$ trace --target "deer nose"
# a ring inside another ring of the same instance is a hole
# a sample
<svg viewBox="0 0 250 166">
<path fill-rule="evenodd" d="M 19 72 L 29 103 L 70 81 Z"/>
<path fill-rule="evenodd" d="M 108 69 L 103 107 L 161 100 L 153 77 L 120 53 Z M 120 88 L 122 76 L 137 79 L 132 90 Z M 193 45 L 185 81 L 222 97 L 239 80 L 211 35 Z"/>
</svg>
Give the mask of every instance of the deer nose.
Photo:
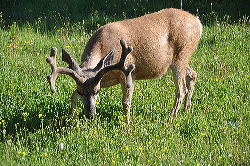
<svg viewBox="0 0 250 166">
<path fill-rule="evenodd" d="M 87 119 L 93 119 L 96 114 L 97 113 L 85 112 L 85 115 Z"/>
<path fill-rule="evenodd" d="M 85 114 L 86 118 L 89 119 L 93 119 L 93 115 L 91 114 Z"/>
</svg>

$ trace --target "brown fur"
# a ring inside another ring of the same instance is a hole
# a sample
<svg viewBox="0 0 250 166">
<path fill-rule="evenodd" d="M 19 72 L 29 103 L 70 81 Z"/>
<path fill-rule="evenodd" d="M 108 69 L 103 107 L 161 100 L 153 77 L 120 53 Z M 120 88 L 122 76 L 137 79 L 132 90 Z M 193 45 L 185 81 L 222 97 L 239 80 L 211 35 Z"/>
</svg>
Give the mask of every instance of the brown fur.
<svg viewBox="0 0 250 166">
<path fill-rule="evenodd" d="M 93 68 L 112 48 L 116 49 L 114 62 L 117 62 L 120 56 L 121 49 L 119 43 L 120 39 L 123 39 L 134 48 L 133 52 L 128 56 L 127 64 L 134 63 L 136 68 L 133 74 L 134 79 L 138 80 L 143 79 L 150 79 L 162 76 L 167 70 L 172 63 L 178 60 L 181 60 L 186 63 L 196 48 L 201 35 L 201 26 L 196 17 L 187 12 L 177 9 L 163 9 L 163 10 L 137 18 L 120 21 L 108 24 L 97 30 L 89 41 L 84 52 L 82 59 L 82 66 L 85 68 Z M 106 80 L 117 80 L 113 76 L 115 72 L 109 72 L 103 79 L 102 83 L 105 87 L 110 85 L 105 84 Z M 112 74 L 112 77 L 107 76 Z"/>
<path fill-rule="evenodd" d="M 175 117 L 184 98 L 186 98 L 185 104 L 185 108 L 188 113 L 191 103 L 191 99 L 197 75 L 188 65 L 190 57 L 196 49 L 202 33 L 202 26 L 198 18 L 189 13 L 179 9 L 169 9 L 164 9 L 160 11 L 140 17 L 116 22 L 105 25 L 99 28 L 92 36 L 87 44 L 82 58 L 81 68 L 77 64 L 70 56 L 65 53 L 65 59 L 75 70 L 67 73 L 77 80 L 77 89 L 72 96 L 72 107 L 75 108 L 79 95 L 83 101 L 92 110 L 86 113 L 85 107 L 85 116 L 95 114 L 95 103 L 96 95 L 101 87 L 108 87 L 120 83 L 122 87 L 123 95 L 123 109 L 127 116 L 127 120 L 129 124 L 131 100 L 134 88 L 134 84 L 135 80 L 152 79 L 160 77 L 170 68 L 172 68 L 174 80 L 176 87 L 176 96 L 174 105 L 170 116 Z M 98 84 L 93 84 L 90 79 L 95 79 L 97 74 L 96 67 L 110 50 L 114 48 L 114 64 L 119 61 L 122 50 L 119 43 L 121 39 L 125 40 L 129 46 L 133 46 L 133 51 L 127 56 L 125 63 L 125 68 L 132 64 L 136 67 L 132 74 L 132 79 L 131 86 L 126 85 L 124 74 L 117 70 L 113 70 L 106 73 Z M 80 94 L 89 94 L 88 97 Z M 79 79 L 75 77 L 83 77 Z"/>
<path fill-rule="evenodd" d="M 171 116 L 175 117 L 184 97 L 186 97 L 185 109 L 188 113 L 190 107 L 192 94 L 197 74 L 188 66 L 189 59 L 197 47 L 199 41 L 202 33 L 202 26 L 198 18 L 185 11 L 171 8 L 172 9 L 164 9 L 160 11 L 140 17 L 111 23 L 103 26 L 94 33 L 87 45 L 82 58 L 82 66 L 85 68 L 93 68 L 110 49 L 115 48 L 116 52 L 114 62 L 118 61 L 121 50 L 118 40 L 123 39 L 134 48 L 133 52 L 127 57 L 126 64 L 128 65 L 132 63 L 135 64 L 136 69 L 132 74 L 133 80 L 150 79 L 161 77 L 171 66 L 173 73 L 176 86 L 176 97 Z M 104 76 L 101 82 L 101 87 L 106 87 L 121 83 L 122 85 L 124 97 L 123 100 L 123 104 L 125 113 L 129 114 L 130 105 L 133 91 L 133 86 L 130 90 L 125 87 L 124 83 L 123 73 L 116 71 L 111 71 Z"/>
</svg>

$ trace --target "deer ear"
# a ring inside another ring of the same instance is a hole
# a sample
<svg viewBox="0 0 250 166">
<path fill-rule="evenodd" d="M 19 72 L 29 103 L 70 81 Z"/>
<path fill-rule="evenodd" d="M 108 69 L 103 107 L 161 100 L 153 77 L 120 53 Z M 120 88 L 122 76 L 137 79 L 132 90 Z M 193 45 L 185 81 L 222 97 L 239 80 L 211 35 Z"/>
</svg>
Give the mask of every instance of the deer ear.
<svg viewBox="0 0 250 166">
<path fill-rule="evenodd" d="M 67 50 L 62 49 L 62 60 L 70 65 L 71 63 L 72 65 L 72 59 L 70 55 L 65 51 Z"/>
<path fill-rule="evenodd" d="M 99 62 L 95 68 L 97 70 L 99 70 L 106 67 L 111 65 L 113 61 L 114 57 L 114 49 L 113 49 Z"/>
<path fill-rule="evenodd" d="M 79 68 L 80 68 L 78 64 L 70 55 L 71 54 L 68 54 L 63 48 L 62 51 L 62 60 L 67 63 L 68 63 L 70 69 L 74 70 L 75 71 L 79 70 Z"/>
</svg>

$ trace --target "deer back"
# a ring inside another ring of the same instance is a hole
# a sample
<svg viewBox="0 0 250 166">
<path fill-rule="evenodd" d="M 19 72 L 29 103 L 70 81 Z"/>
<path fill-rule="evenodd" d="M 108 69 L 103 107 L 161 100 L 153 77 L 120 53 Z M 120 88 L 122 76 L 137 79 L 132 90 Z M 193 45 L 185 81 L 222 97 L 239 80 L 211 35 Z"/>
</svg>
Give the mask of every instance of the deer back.
<svg viewBox="0 0 250 166">
<path fill-rule="evenodd" d="M 119 61 L 121 53 L 121 48 L 119 44 L 119 40 L 123 39 L 134 48 L 133 52 L 129 54 L 124 65 L 135 64 L 135 69 L 132 74 L 133 79 L 151 79 L 159 77 L 164 74 L 175 59 L 178 58 L 178 54 L 183 51 L 187 51 L 191 53 L 196 49 L 202 32 L 202 27 L 198 18 L 189 13 L 179 9 L 169 9 L 164 9 L 160 11 L 140 17 L 116 22 L 105 25 L 99 28 L 92 36 L 87 44 L 82 57 L 82 68 L 92 68 L 113 48 L 115 48 L 114 63 Z M 101 83 L 102 87 L 111 86 L 120 82 L 123 77 L 122 73 L 118 71 L 111 71 L 104 76 Z"/>
</svg>

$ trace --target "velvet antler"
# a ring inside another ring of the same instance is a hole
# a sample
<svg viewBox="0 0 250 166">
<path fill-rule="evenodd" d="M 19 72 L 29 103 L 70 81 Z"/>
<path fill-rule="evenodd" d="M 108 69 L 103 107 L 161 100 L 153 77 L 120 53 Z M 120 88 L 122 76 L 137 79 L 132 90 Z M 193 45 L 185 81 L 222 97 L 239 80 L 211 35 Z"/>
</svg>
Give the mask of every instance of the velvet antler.
<svg viewBox="0 0 250 166">
<path fill-rule="evenodd" d="M 130 45 L 128 48 L 126 41 L 124 40 L 120 40 L 120 43 L 122 47 L 122 52 L 121 57 L 119 62 L 113 65 L 107 66 L 102 68 L 95 77 L 96 84 L 97 83 L 100 81 L 104 74 L 112 70 L 121 70 L 124 74 L 126 78 L 127 87 L 130 88 L 132 85 L 132 77 L 131 72 L 135 69 L 135 65 L 134 64 L 130 64 L 129 67 L 126 68 L 125 65 L 125 60 L 128 54 L 133 51 L 133 49 Z"/>
<path fill-rule="evenodd" d="M 83 82 L 83 78 L 79 76 L 79 74 L 73 70 L 69 68 L 61 67 L 57 67 L 56 62 L 57 48 L 55 47 L 54 46 L 51 50 L 50 58 L 49 56 L 46 60 L 48 64 L 49 63 L 51 67 L 52 72 L 51 75 L 47 76 L 48 82 L 49 82 L 51 91 L 54 93 L 56 92 L 55 86 L 55 82 L 58 74 L 66 74 L 70 76 L 77 82 Z"/>
</svg>

